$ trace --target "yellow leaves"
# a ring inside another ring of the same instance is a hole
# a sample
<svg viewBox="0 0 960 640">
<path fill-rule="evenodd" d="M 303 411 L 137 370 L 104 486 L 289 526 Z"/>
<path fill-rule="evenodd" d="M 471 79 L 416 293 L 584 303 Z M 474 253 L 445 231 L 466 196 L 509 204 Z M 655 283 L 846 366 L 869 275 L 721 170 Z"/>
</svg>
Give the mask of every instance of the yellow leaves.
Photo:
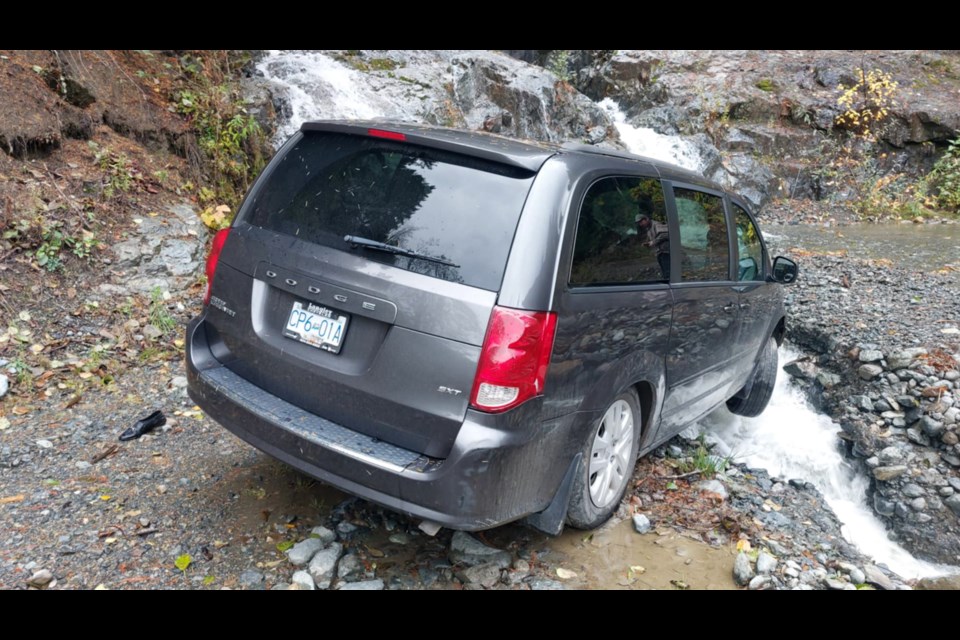
<svg viewBox="0 0 960 640">
<path fill-rule="evenodd" d="M 219 230 L 229 227 L 232 217 L 230 207 L 222 204 L 213 207 L 209 207 L 203 210 L 200 214 L 201 221 L 209 228 L 213 230 Z"/>
<path fill-rule="evenodd" d="M 843 112 L 834 119 L 837 125 L 852 130 L 854 134 L 869 140 L 876 140 L 880 133 L 879 128 L 881 124 L 890 114 L 889 108 L 894 100 L 899 86 L 888 73 L 878 69 L 866 71 L 861 67 L 859 81 L 852 86 L 838 85 L 839 95 L 836 102 Z"/>
</svg>

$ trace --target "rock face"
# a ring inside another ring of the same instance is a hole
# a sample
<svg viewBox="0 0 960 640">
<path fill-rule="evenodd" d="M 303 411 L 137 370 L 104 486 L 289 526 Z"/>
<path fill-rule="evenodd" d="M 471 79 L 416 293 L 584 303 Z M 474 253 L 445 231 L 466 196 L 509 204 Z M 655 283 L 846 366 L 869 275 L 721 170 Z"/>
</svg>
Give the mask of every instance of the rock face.
<svg viewBox="0 0 960 640">
<path fill-rule="evenodd" d="M 126 272 L 124 287 L 134 291 L 148 293 L 158 287 L 164 291 L 178 289 L 183 284 L 191 280 L 200 269 L 204 253 L 204 244 L 208 234 L 195 211 L 188 204 L 169 206 L 166 215 L 142 218 L 129 238 L 112 246 L 117 266 Z M 104 285 L 101 289 L 106 293 L 112 293 L 114 285 Z"/>
<path fill-rule="evenodd" d="M 477 50 L 392 50 L 387 51 L 343 50 L 267 54 L 257 65 L 279 105 L 277 111 L 291 118 L 280 130 L 280 137 L 288 137 L 305 119 L 382 117 L 492 132 L 512 137 L 557 142 L 569 141 L 618 144 L 618 136 L 606 112 L 566 82 L 540 67 L 529 65 L 497 52 Z"/>
<path fill-rule="evenodd" d="M 717 158 L 703 167 L 709 177 L 736 188 L 755 204 L 762 204 L 772 197 L 793 197 L 817 199 L 849 197 L 835 181 L 822 180 L 816 170 L 822 163 L 822 133 L 834 129 L 840 83 L 851 87 L 860 76 L 859 69 L 883 69 L 900 83 L 900 97 L 882 134 L 888 168 L 901 167 L 914 177 L 928 169 L 932 161 L 924 144 L 944 145 L 960 127 L 960 106 L 954 97 L 960 83 L 953 71 L 960 62 L 955 52 L 929 51 L 788 51 L 593 50 L 568 52 L 569 70 L 575 86 L 592 99 L 613 98 L 626 111 L 631 125 L 649 127 L 662 134 L 680 134 L 698 147 L 703 158 Z M 536 64 L 555 65 L 553 51 L 508 51 L 509 55 Z M 931 77 L 938 89 L 916 90 L 918 76 Z M 947 92 L 939 83 L 952 87 Z"/>
</svg>

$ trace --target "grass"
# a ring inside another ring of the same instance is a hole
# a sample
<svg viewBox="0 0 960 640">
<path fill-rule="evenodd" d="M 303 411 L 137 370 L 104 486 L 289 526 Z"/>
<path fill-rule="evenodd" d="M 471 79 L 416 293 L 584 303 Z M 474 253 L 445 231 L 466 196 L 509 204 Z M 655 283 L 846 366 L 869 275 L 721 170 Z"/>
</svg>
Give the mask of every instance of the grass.
<svg viewBox="0 0 960 640">
<path fill-rule="evenodd" d="M 772 92 L 776 90 L 776 86 L 774 82 L 770 79 L 762 79 L 756 82 L 755 86 L 759 89 L 766 92 Z"/>
<path fill-rule="evenodd" d="M 165 335 L 173 331 L 177 326 L 177 319 L 168 311 L 164 294 L 160 287 L 155 287 L 151 293 L 149 316 L 150 323 L 158 329 Z"/>
<path fill-rule="evenodd" d="M 706 477 L 711 478 L 715 476 L 719 473 L 723 473 L 729 466 L 733 458 L 732 454 L 724 457 L 717 456 L 711 453 L 711 447 L 705 442 L 705 437 L 702 433 L 698 438 L 698 444 L 696 449 L 692 456 L 685 459 L 678 465 L 678 470 L 682 473 L 690 473 L 697 472 Z"/>
</svg>

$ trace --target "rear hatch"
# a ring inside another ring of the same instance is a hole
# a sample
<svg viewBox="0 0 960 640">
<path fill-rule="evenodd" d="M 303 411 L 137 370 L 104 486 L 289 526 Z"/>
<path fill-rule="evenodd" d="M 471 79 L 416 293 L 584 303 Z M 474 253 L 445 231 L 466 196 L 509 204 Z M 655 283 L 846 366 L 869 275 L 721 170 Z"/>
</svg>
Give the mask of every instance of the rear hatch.
<svg viewBox="0 0 960 640">
<path fill-rule="evenodd" d="M 222 253 L 212 287 L 206 326 L 215 355 L 232 371 L 282 399 L 362 433 L 434 457 L 446 457 L 464 419 L 484 337 L 521 212 L 538 167 L 551 153 L 511 142 L 511 154 L 456 140 L 358 127 L 311 125 L 315 129 L 298 133 L 279 153 L 245 202 Z"/>
</svg>

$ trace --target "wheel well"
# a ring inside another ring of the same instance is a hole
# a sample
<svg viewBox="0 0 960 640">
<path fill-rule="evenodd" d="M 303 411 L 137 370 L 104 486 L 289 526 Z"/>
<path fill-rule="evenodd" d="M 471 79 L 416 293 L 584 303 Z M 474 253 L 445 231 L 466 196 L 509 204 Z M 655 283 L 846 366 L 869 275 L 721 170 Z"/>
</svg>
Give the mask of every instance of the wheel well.
<svg viewBox="0 0 960 640">
<path fill-rule="evenodd" d="M 638 396 L 640 405 L 642 422 L 641 427 L 641 441 L 646 435 L 647 427 L 651 422 L 654 403 L 654 391 L 651 383 L 644 381 L 637 383 L 634 387 Z"/>
<path fill-rule="evenodd" d="M 784 340 L 786 328 L 785 325 L 785 317 L 780 319 L 773 333 L 773 336 L 779 346 L 782 346 Z"/>
</svg>

